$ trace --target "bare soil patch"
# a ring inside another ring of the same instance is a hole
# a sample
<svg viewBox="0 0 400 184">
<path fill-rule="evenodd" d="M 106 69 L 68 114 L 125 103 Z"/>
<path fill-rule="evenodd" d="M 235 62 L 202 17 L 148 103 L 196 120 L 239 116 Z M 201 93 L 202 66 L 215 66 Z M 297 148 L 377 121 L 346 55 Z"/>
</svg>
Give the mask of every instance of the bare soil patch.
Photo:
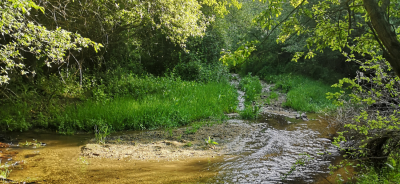
<svg viewBox="0 0 400 184">
<path fill-rule="evenodd" d="M 193 127 L 187 127 L 171 130 L 161 130 L 134 132 L 126 132 L 125 134 L 112 136 L 107 140 L 106 145 L 96 144 L 94 139 L 88 144 L 82 148 L 82 155 L 91 158 L 105 158 L 131 160 L 140 160 L 147 161 L 152 160 L 163 161 L 167 160 L 170 161 L 183 160 L 191 158 L 216 157 L 226 154 L 230 154 L 230 150 L 225 147 L 225 145 L 234 141 L 239 137 L 248 135 L 254 128 L 240 120 L 230 120 L 224 123 L 218 123 L 211 124 L 201 127 L 195 132 L 191 133 L 186 133 Z M 215 145 L 207 144 L 205 140 L 209 138 L 209 137 L 219 144 Z"/>
</svg>

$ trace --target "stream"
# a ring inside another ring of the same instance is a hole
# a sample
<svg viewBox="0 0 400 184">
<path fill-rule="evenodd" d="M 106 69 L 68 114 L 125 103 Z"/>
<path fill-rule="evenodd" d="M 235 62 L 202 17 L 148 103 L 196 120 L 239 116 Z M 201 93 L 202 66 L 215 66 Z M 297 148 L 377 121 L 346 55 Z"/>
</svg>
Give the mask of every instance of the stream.
<svg viewBox="0 0 400 184">
<path fill-rule="evenodd" d="M 317 114 L 307 114 L 310 121 L 305 121 L 292 118 L 265 109 L 257 120 L 247 121 L 233 118 L 221 125 L 216 125 L 202 128 L 194 135 L 182 137 L 192 141 L 194 145 L 191 149 L 186 147 L 175 141 L 176 144 L 164 141 L 162 136 L 158 140 L 152 139 L 156 135 L 163 135 L 163 131 L 144 131 L 118 132 L 113 134 L 111 140 L 118 140 L 122 142 L 98 147 L 108 151 L 115 148 L 109 158 L 95 157 L 101 153 L 92 152 L 90 157 L 82 153 L 89 143 L 93 142 L 93 134 L 79 134 L 72 136 L 65 136 L 53 133 L 39 131 L 7 134 L 10 139 L 3 141 L 10 144 L 0 144 L 0 165 L 13 164 L 11 173 L 8 179 L 13 181 L 31 183 L 297 183 L 336 183 L 335 175 L 329 175 L 329 165 L 339 163 L 342 159 L 338 149 L 330 142 L 335 130 L 327 128 L 329 123 L 325 121 Z M 121 149 L 129 149 L 141 147 L 145 148 L 156 153 L 153 157 L 130 156 L 124 153 L 121 157 L 122 151 L 116 148 L 134 141 L 139 142 L 136 137 L 145 137 L 147 143 L 137 143 Z M 213 150 L 203 146 L 204 139 L 209 136 L 219 143 Z M 35 140 L 46 143 L 46 146 L 24 145 Z M 345 170 L 339 169 L 334 173 L 345 176 Z M 163 152 L 160 145 L 174 147 Z M 178 155 L 173 157 L 161 157 L 164 153 Z M 243 102 L 243 92 L 239 92 L 239 102 Z M 198 143 L 196 147 L 196 134 L 200 137 Z M 303 165 L 296 165 L 297 161 L 302 161 Z M 243 104 L 239 104 L 239 108 L 243 108 Z M 177 136 L 180 130 L 176 130 Z"/>
</svg>

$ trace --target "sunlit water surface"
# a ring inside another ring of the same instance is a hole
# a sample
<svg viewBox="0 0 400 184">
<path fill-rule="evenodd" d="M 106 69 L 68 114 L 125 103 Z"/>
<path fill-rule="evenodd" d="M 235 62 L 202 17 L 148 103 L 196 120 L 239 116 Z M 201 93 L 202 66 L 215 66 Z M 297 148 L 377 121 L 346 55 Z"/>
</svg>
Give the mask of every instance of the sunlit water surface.
<svg viewBox="0 0 400 184">
<path fill-rule="evenodd" d="M 7 149 L 18 153 L 9 162 L 24 161 L 21 165 L 13 170 L 9 178 L 16 181 L 35 181 L 51 183 L 327 183 L 335 181 L 335 177 L 329 175 L 329 165 L 342 160 L 338 151 L 331 143 L 331 135 L 336 131 L 328 128 L 328 124 L 316 115 L 310 115 L 317 120 L 302 121 L 275 115 L 264 115 L 256 122 L 245 122 L 241 120 L 228 120 L 232 123 L 244 123 L 255 128 L 251 134 L 238 136 L 236 139 L 225 145 L 230 154 L 214 158 L 191 159 L 169 162 L 98 159 L 82 158 L 79 150 L 94 136 L 87 134 L 68 136 L 41 132 L 15 133 L 7 136 L 12 137 L 14 146 Z M 20 142 L 33 141 L 33 138 L 48 144 L 42 148 L 34 148 L 14 145 Z M 297 166 L 295 170 L 288 174 L 299 159 L 305 161 L 304 166 Z M 344 171 L 337 171 L 339 174 Z"/>
</svg>

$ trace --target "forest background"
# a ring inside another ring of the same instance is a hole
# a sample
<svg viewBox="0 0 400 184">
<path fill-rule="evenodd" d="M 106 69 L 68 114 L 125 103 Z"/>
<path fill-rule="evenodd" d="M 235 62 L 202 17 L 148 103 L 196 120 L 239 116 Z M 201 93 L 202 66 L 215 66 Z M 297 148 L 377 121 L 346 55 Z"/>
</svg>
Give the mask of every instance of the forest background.
<svg viewBox="0 0 400 184">
<path fill-rule="evenodd" d="M 387 167 L 377 164 L 377 168 L 386 167 L 385 173 L 377 173 L 378 180 L 398 178 L 399 162 L 398 156 L 399 140 L 399 94 L 400 48 L 400 1 L 350 0 L 345 1 L 289 0 L 280 1 L 214 0 L 157 0 L 145 1 L 91 0 L 87 1 L 69 0 L 5 0 L 0 3 L 1 8 L 0 67 L 0 126 L 2 131 L 23 131 L 35 128 L 52 129 L 64 134 L 72 134 L 77 131 L 93 131 L 93 126 L 106 125 L 116 131 L 131 129 L 139 130 L 182 126 L 203 118 L 225 119 L 224 113 L 236 112 L 236 91 L 228 84 L 231 71 L 256 80 L 261 79 L 276 84 L 276 90 L 287 93 L 288 99 L 283 105 L 301 111 L 330 113 L 333 124 L 341 129 L 335 142 L 347 151 L 350 159 L 384 160 Z M 353 143 L 345 147 L 340 143 L 346 141 Z"/>
</svg>

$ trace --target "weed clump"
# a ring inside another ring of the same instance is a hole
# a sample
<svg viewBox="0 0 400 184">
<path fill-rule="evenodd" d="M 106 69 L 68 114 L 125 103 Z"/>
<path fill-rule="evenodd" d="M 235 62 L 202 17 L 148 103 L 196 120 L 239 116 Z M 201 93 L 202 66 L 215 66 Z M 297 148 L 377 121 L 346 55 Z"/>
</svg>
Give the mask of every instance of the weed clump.
<svg viewBox="0 0 400 184">
<path fill-rule="evenodd" d="M 258 116 L 260 110 L 260 106 L 255 105 L 255 101 L 257 96 L 261 93 L 262 87 L 259 78 L 256 76 L 251 76 L 251 73 L 250 73 L 242 79 L 239 83 L 239 88 L 245 92 L 245 108 L 243 111 L 239 112 L 240 116 L 244 119 L 256 119 Z"/>
<path fill-rule="evenodd" d="M 245 102 L 248 103 L 248 104 L 253 102 L 256 98 L 256 96 L 260 94 L 262 89 L 262 87 L 259 78 L 256 76 L 251 76 L 250 72 L 249 74 L 242 79 L 239 84 L 239 88 L 243 91 L 245 92 Z"/>
</svg>

